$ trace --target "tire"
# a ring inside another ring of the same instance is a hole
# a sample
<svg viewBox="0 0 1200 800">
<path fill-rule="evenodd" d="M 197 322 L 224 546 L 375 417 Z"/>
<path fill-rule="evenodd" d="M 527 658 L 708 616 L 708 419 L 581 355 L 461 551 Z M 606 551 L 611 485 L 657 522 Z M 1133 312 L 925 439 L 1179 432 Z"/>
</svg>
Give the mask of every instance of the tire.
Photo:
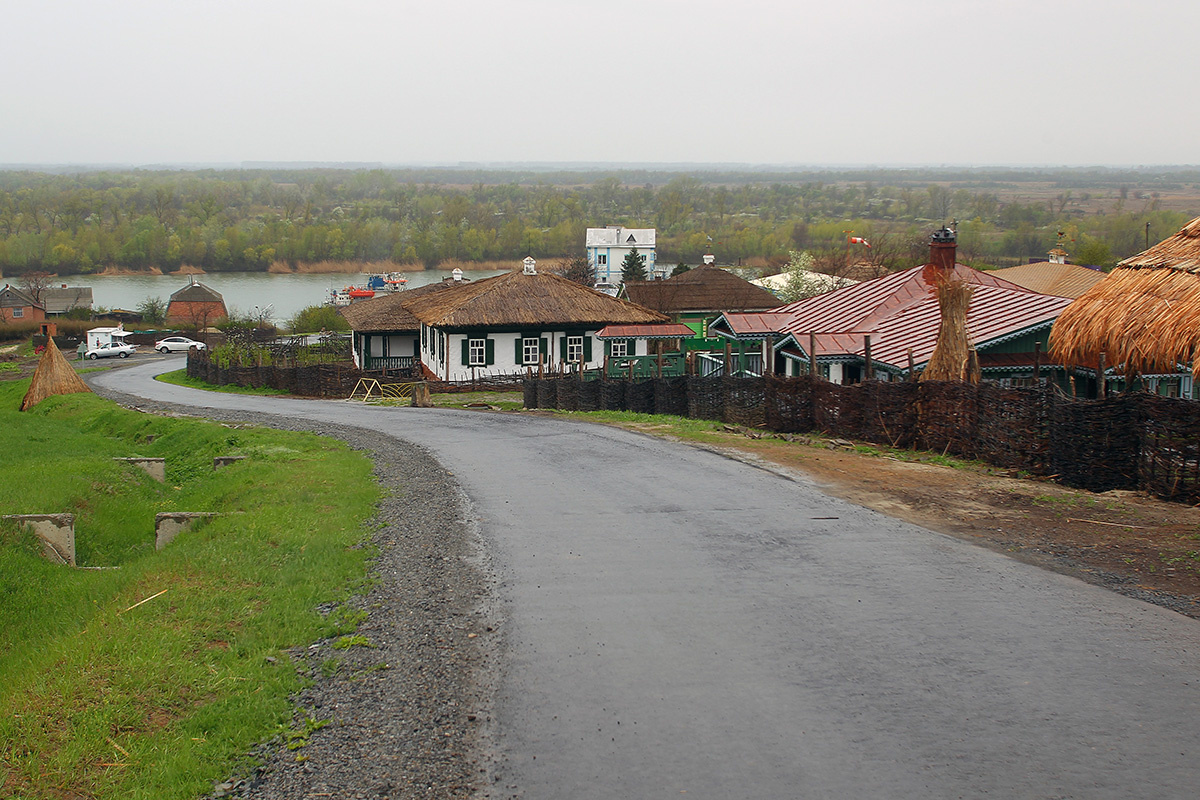
<svg viewBox="0 0 1200 800">
<path fill-rule="evenodd" d="M 160 348 L 159 347 L 159 352 L 163 354 L 168 354 L 171 352 L 169 347 L 165 345 Z"/>
<path fill-rule="evenodd" d="M 97 354 L 93 353 L 86 356 L 91 360 L 95 360 L 98 358 Z"/>
<path fill-rule="evenodd" d="M 124 359 L 125 358 L 129 357 L 129 353 L 125 352 L 121 352 L 120 354 L 119 352 L 119 357 Z"/>
</svg>

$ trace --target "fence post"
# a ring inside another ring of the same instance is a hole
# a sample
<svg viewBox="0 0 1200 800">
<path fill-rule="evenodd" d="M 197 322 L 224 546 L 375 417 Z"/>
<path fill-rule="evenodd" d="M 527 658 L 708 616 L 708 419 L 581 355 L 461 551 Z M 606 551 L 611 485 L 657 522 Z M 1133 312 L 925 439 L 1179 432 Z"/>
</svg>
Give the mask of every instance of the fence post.
<svg viewBox="0 0 1200 800">
<path fill-rule="evenodd" d="M 912 348 L 908 348 L 907 353 L 908 374 L 907 378 L 910 383 L 916 381 L 915 367 Z"/>
<path fill-rule="evenodd" d="M 1097 399 L 1103 400 L 1106 396 L 1105 375 L 1105 351 L 1100 351 L 1098 359 L 1097 384 Z"/>
<path fill-rule="evenodd" d="M 815 333 L 810 332 L 809 337 L 810 377 L 815 378 L 817 377 L 817 361 L 815 337 Z"/>
<path fill-rule="evenodd" d="M 1034 342 L 1034 353 L 1033 378 L 1036 386 L 1040 384 L 1040 372 L 1041 350 L 1041 341 Z"/>
<path fill-rule="evenodd" d="M 873 377 L 872 361 L 871 354 L 871 336 L 868 334 L 864 336 L 864 350 L 865 364 L 864 381 L 871 381 Z"/>
<path fill-rule="evenodd" d="M 725 344 L 724 361 L 725 361 L 724 368 L 724 374 L 727 378 L 731 373 L 731 343 L 727 340 Z"/>
</svg>

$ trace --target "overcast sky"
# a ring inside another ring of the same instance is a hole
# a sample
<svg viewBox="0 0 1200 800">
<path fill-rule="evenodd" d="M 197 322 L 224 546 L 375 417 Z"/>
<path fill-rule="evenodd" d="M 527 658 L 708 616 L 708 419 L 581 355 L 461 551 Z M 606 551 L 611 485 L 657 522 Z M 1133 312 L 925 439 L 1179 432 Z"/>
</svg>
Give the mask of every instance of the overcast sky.
<svg viewBox="0 0 1200 800">
<path fill-rule="evenodd" d="M 1111 165 L 1200 163 L 1200 103 L 1193 90 L 1200 73 L 1200 0 L 842 0 L 835 2 L 772 0 L 608 0 L 431 0 L 6 0 L 0 39 L 0 163 L 149 163 L 273 161 L 354 161 L 398 164 L 533 161 L 837 164 Z"/>
</svg>

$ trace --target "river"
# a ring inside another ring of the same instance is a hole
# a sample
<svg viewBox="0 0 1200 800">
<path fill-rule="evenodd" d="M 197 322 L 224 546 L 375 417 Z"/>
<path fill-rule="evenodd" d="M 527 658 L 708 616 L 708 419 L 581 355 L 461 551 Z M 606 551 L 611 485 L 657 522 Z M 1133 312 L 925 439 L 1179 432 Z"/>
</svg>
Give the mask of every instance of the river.
<svg viewBox="0 0 1200 800">
<path fill-rule="evenodd" d="M 212 273 L 195 276 L 198 281 L 222 294 L 229 312 L 257 316 L 270 305 L 269 318 L 277 323 L 284 323 L 305 307 L 322 304 L 331 289 L 364 284 L 368 276 L 364 274 L 281 274 L 259 273 Z M 189 276 L 140 274 L 136 275 L 102 276 L 95 274 L 59 276 L 52 285 L 91 287 L 93 291 L 93 308 L 107 310 L 117 308 L 132 310 L 148 298 L 157 297 L 166 302 L 172 293 L 187 286 L 190 280 Z M 451 276 L 449 270 L 425 270 L 401 273 L 409 279 L 408 287 L 413 288 L 436 282 Z M 503 272 L 482 270 L 465 272 L 465 278 L 475 281 L 498 275 Z"/>
</svg>

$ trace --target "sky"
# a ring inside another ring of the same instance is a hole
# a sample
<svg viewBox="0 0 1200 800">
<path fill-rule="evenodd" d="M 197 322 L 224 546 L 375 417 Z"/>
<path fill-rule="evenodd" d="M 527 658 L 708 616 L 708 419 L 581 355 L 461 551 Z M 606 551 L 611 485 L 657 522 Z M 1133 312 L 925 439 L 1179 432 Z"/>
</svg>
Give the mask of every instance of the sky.
<svg viewBox="0 0 1200 800">
<path fill-rule="evenodd" d="M 390 165 L 529 162 L 570 162 L 801 165 L 1151 165 L 1200 163 L 1200 104 L 1192 90 L 1200 73 L 1200 1 L 1191 0 L 892 0 L 657 0 L 590 2 L 579 0 L 36 0 L 4 0 L 0 41 L 0 164 L 237 164 L 248 161 L 378 162 Z"/>
</svg>

